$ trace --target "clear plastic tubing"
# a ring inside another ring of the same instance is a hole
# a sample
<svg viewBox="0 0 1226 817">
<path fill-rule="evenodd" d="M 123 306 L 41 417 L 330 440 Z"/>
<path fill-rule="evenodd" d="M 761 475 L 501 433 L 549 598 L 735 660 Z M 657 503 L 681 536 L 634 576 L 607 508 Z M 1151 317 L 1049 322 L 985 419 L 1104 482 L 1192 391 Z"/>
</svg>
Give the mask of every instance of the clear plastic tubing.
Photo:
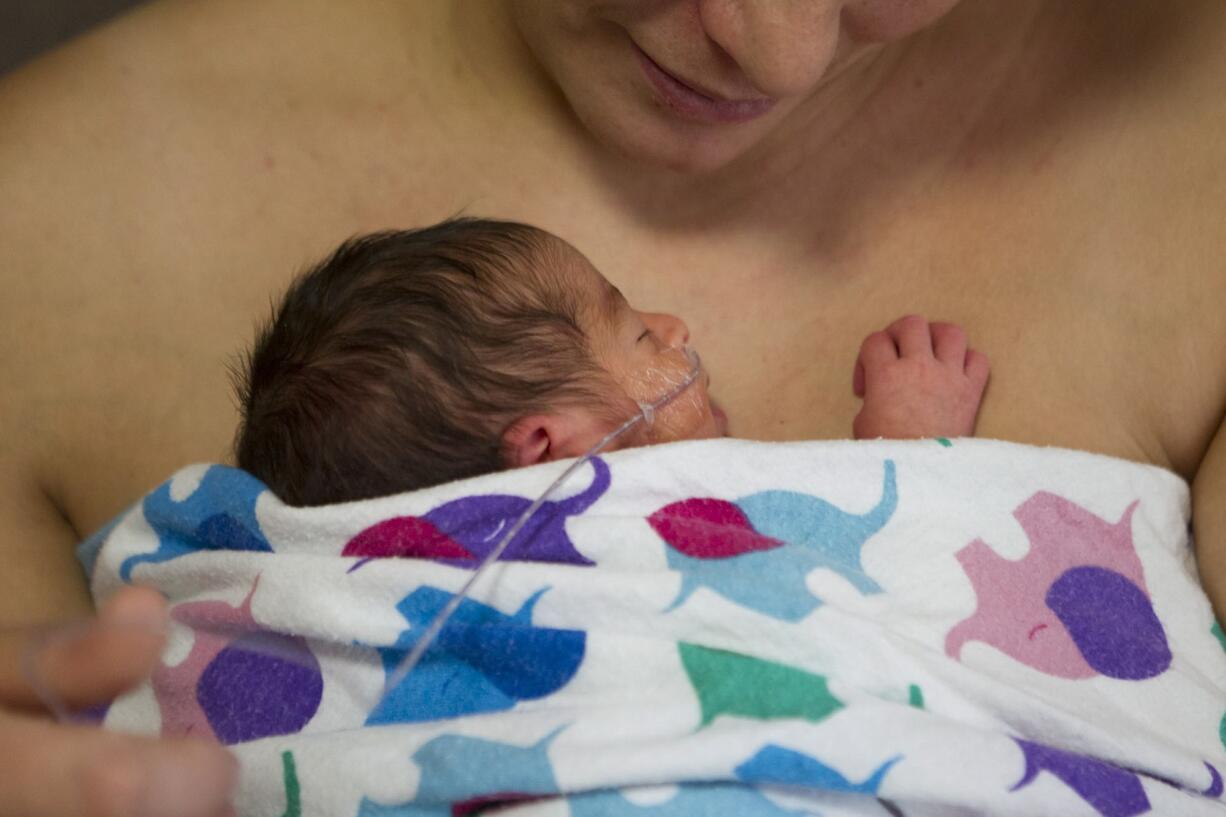
<svg viewBox="0 0 1226 817">
<path fill-rule="evenodd" d="M 639 402 L 639 412 L 625 421 L 564 470 L 522 514 L 503 536 L 497 545 L 488 553 L 465 583 L 439 612 L 413 647 L 387 677 L 380 698 L 380 702 L 391 691 L 400 685 L 419 662 L 456 610 L 491 564 L 497 560 L 532 516 L 569 477 L 614 441 L 642 422 L 649 426 L 654 423 L 656 413 L 674 400 L 696 381 L 701 372 L 701 360 L 695 351 L 685 346 L 682 350 L 690 364 L 690 369 L 685 376 L 662 396 L 651 402 Z"/>
</svg>

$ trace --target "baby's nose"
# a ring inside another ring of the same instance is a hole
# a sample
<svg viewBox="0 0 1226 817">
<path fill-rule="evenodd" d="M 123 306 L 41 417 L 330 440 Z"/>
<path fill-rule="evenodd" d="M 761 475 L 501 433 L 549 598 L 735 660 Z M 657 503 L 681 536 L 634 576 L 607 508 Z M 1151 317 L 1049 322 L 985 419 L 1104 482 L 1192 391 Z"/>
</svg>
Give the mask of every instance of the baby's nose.
<svg viewBox="0 0 1226 817">
<path fill-rule="evenodd" d="M 668 346 L 675 348 L 683 346 L 689 342 L 689 332 L 688 327 L 682 319 L 674 315 L 661 313 L 647 313 L 642 316 L 649 329 Z"/>
</svg>

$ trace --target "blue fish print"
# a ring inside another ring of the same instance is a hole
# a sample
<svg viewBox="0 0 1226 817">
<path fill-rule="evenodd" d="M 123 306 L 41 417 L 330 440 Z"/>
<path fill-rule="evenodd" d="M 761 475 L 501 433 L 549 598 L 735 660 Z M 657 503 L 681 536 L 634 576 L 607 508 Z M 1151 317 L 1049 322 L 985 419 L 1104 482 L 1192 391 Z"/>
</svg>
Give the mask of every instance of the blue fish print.
<svg viewBox="0 0 1226 817">
<path fill-rule="evenodd" d="M 584 657 L 585 632 L 537 627 L 531 623 L 532 609 L 544 592 L 544 588 L 528 599 L 514 616 L 508 616 L 491 607 L 465 598 L 413 671 L 380 702 L 367 718 L 367 724 L 425 721 L 474 713 L 510 709 L 519 700 L 542 698 L 565 685 L 575 675 Z M 451 593 L 432 587 L 418 587 L 396 606 L 411 626 L 401 633 L 395 647 L 379 649 L 387 678 L 451 597 Z"/>
<path fill-rule="evenodd" d="M 884 762 L 863 782 L 855 783 L 843 776 L 839 771 L 808 755 L 770 743 L 753 757 L 735 769 L 738 779 L 751 783 L 781 785 L 840 792 L 876 795 L 885 776 L 892 767 L 901 760 L 899 755 Z"/>
<path fill-rule="evenodd" d="M 523 747 L 466 736 L 446 734 L 430 740 L 418 749 L 411 758 L 420 769 L 419 787 L 413 799 L 402 804 L 382 805 L 364 797 L 356 817 L 449 817 L 477 812 L 481 804 L 514 802 L 554 794 L 558 791 L 547 749 L 561 728 L 531 746 Z"/>
</svg>

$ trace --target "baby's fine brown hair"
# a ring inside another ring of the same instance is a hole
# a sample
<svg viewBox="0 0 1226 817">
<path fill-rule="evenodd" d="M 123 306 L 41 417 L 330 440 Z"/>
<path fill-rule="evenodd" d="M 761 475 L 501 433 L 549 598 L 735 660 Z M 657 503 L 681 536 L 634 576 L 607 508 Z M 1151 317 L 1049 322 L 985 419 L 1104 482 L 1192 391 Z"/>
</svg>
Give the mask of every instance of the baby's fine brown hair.
<svg viewBox="0 0 1226 817">
<path fill-rule="evenodd" d="M 566 281 L 560 241 L 544 231 L 519 223 L 463 218 L 417 230 L 381 232 L 349 240 L 294 282 L 234 376 L 242 417 L 235 444 L 237 464 L 257 477 L 289 505 L 310 506 L 382 496 L 499 470 L 505 465 L 501 435 L 514 420 L 567 403 L 599 404 L 602 371 L 593 358 L 581 322 L 582 304 Z"/>
</svg>

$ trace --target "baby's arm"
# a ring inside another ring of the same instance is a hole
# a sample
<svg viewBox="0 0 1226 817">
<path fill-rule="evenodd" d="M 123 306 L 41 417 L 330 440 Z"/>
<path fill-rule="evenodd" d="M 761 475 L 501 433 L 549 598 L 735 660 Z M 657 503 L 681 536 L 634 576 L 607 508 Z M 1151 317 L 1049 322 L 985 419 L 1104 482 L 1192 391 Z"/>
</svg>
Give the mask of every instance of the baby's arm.
<svg viewBox="0 0 1226 817">
<path fill-rule="evenodd" d="M 930 323 L 920 316 L 910 315 L 896 321 L 885 330 L 871 333 L 862 344 L 853 377 L 853 391 L 865 401 L 852 425 L 855 439 L 886 437 L 896 439 L 971 436 L 989 374 L 989 362 L 985 355 L 968 347 L 964 331 L 956 325 L 945 323 Z"/>
</svg>

